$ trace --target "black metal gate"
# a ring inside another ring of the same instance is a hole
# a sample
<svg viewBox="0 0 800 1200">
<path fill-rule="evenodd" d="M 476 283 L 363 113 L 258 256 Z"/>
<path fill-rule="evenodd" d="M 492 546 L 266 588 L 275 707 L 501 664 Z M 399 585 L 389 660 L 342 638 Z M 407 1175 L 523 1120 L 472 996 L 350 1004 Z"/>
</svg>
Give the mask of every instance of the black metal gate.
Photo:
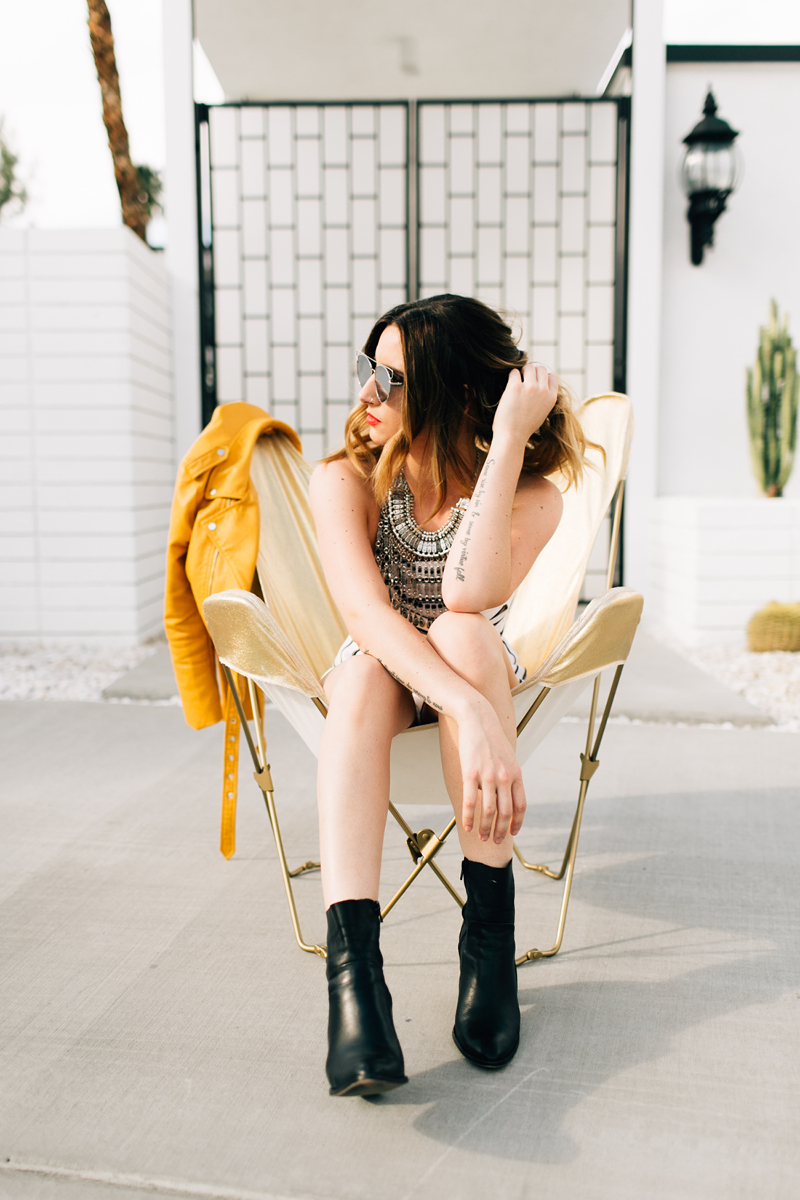
<svg viewBox="0 0 800 1200">
<path fill-rule="evenodd" d="M 217 404 L 241 399 L 260 405 L 298 429 L 308 458 L 315 459 L 340 440 L 344 419 L 354 400 L 353 358 L 380 312 L 405 299 L 445 291 L 474 295 L 508 312 L 521 328 L 522 345 L 556 370 L 580 397 L 625 386 L 626 260 L 629 100 L 438 101 L 332 104 L 237 104 L 196 108 L 204 422 Z M 590 570 L 602 576 L 602 553 Z"/>
</svg>

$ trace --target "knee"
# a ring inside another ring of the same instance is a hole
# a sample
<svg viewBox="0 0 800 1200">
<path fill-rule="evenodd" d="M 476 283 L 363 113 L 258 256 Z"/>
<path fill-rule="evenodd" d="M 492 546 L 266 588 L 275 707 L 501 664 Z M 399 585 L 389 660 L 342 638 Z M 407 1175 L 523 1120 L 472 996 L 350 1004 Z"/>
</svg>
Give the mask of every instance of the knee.
<svg viewBox="0 0 800 1200">
<path fill-rule="evenodd" d="M 389 705 L 400 691 L 400 686 L 376 659 L 366 654 L 358 654 L 342 663 L 335 671 L 335 679 L 331 680 L 333 687 L 327 688 L 330 706 L 339 709 L 348 709 L 354 712 L 375 712 Z"/>
<path fill-rule="evenodd" d="M 469 669 L 470 674 L 494 671 L 498 665 L 504 666 L 502 642 L 494 626 L 481 613 L 463 613 L 447 611 L 434 621 L 429 631 L 429 640 L 440 655 L 451 665 Z"/>
</svg>

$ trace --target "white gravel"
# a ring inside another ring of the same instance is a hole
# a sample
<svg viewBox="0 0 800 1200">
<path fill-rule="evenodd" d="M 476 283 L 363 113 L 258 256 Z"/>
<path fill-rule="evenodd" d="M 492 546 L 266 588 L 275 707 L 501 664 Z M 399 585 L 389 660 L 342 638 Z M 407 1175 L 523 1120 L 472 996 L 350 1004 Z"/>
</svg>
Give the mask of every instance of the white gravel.
<svg viewBox="0 0 800 1200">
<path fill-rule="evenodd" d="M 156 645 L 152 643 L 143 646 L 113 649 L 74 645 L 38 645 L 0 648 L 0 700 L 103 701 L 102 691 L 124 673 L 155 653 Z M 678 643 L 662 631 L 653 629 L 652 633 L 685 658 L 742 696 L 757 708 L 773 717 L 782 730 L 800 732 L 800 653 L 779 652 L 760 654 L 749 653 L 744 646 L 690 649 Z M 138 701 L 134 703 L 178 704 L 177 697 L 170 701 Z M 134 701 L 110 701 L 117 704 Z"/>
<path fill-rule="evenodd" d="M 662 631 L 652 630 L 653 634 L 686 659 L 740 695 L 754 706 L 774 718 L 782 730 L 800 732 L 800 652 L 751 653 L 743 641 L 738 645 L 708 648 L 689 648 L 677 642 Z"/>
<path fill-rule="evenodd" d="M 21 646 L 0 649 L 0 700 L 101 701 L 103 689 L 155 652 L 156 646 L 151 643 L 142 646 L 114 649 L 83 646 L 74 644 Z"/>
</svg>

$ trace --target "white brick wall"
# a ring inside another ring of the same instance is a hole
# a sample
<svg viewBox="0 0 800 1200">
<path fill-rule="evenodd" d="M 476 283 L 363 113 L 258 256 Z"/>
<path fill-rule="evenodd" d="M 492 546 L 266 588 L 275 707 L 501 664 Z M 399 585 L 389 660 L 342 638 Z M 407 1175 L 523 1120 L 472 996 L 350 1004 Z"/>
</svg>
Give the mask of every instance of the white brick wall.
<svg viewBox="0 0 800 1200">
<path fill-rule="evenodd" d="M 752 499 L 668 496 L 656 499 L 651 530 L 651 593 L 648 597 L 649 616 L 689 646 L 740 641 L 751 615 L 773 599 L 783 603 L 800 602 L 800 499 Z"/>
<path fill-rule="evenodd" d="M 175 459 L 167 277 L 162 256 L 150 250 L 126 228 L 92 231 L 0 231 L 0 637 L 125 642 L 142 641 L 161 630 L 165 551 Z"/>
</svg>

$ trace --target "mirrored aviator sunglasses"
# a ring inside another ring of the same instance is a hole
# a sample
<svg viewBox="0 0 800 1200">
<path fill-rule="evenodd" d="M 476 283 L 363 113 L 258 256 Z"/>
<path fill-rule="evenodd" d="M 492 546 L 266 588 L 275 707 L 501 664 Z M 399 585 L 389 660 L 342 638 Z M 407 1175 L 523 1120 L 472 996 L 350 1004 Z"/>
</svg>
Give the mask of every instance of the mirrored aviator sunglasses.
<svg viewBox="0 0 800 1200">
<path fill-rule="evenodd" d="M 356 362 L 357 377 L 362 389 L 374 375 L 376 396 L 380 403 L 384 403 L 388 400 L 393 381 L 392 374 L 389 369 L 382 364 L 376 362 L 364 353 L 359 353 Z"/>
</svg>

